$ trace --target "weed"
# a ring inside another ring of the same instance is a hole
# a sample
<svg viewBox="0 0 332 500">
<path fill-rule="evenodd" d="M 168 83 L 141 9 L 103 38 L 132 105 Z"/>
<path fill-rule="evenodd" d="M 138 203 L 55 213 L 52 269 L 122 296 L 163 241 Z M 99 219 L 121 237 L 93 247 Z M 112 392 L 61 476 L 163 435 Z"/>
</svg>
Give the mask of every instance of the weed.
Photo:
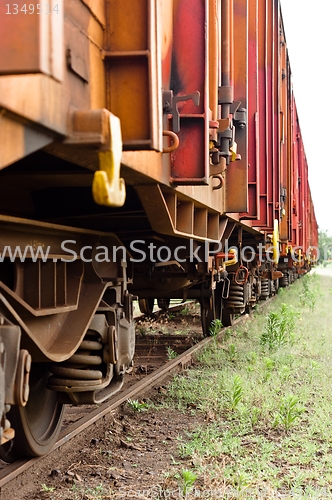
<svg viewBox="0 0 332 500">
<path fill-rule="evenodd" d="M 263 379 L 264 382 L 267 382 L 271 377 L 272 372 L 275 366 L 275 362 L 273 359 L 266 357 L 263 359 L 265 371 Z"/>
<path fill-rule="evenodd" d="M 188 306 L 186 306 L 178 313 L 183 316 L 188 316 L 190 314 L 190 310 Z"/>
<path fill-rule="evenodd" d="M 250 484 L 250 481 L 247 474 L 242 473 L 239 471 L 236 475 L 233 481 L 236 488 L 238 492 L 242 492 L 247 489 Z"/>
<path fill-rule="evenodd" d="M 287 395 L 282 399 L 278 410 L 274 418 L 273 427 L 277 427 L 282 425 L 287 432 L 295 423 L 300 417 L 305 410 L 305 407 L 299 405 L 299 400 L 296 396 L 292 395 Z"/>
<path fill-rule="evenodd" d="M 303 287 L 302 293 L 300 295 L 300 302 L 302 306 L 307 307 L 312 311 L 313 311 L 316 305 L 316 301 L 319 293 L 317 283 L 317 275 L 312 274 L 308 274 L 304 276 L 302 281 Z"/>
<path fill-rule="evenodd" d="M 284 382 L 288 380 L 289 380 L 290 377 L 292 372 L 290 367 L 286 365 L 285 365 L 280 368 L 279 375 L 282 381 Z"/>
<path fill-rule="evenodd" d="M 128 406 L 133 410 L 140 413 L 140 412 L 147 411 L 149 406 L 147 402 L 146 402 L 135 400 L 128 399 L 127 402 Z"/>
<path fill-rule="evenodd" d="M 253 371 L 257 362 L 258 356 L 256 352 L 254 351 L 250 351 L 250 352 L 246 354 L 247 367 L 247 371 L 249 372 Z"/>
<path fill-rule="evenodd" d="M 230 344 L 228 348 L 228 356 L 230 361 L 233 362 L 236 360 L 238 353 L 237 346 L 236 348 L 235 344 Z"/>
<path fill-rule="evenodd" d="M 315 360 L 311 360 L 308 369 L 308 379 L 311 384 L 316 375 L 318 371 L 319 365 Z"/>
<path fill-rule="evenodd" d="M 213 337 L 216 337 L 222 328 L 223 326 L 221 320 L 217 319 L 213 320 L 212 320 L 210 325 L 209 328 L 209 335 Z"/>
<path fill-rule="evenodd" d="M 170 360 L 174 359 L 179 355 L 169 346 L 167 346 L 166 349 L 167 359 Z"/>
<path fill-rule="evenodd" d="M 243 395 L 243 383 L 241 377 L 238 375 L 236 375 L 233 380 L 232 386 L 230 392 L 229 390 L 230 409 L 235 410 L 242 399 Z"/>
<path fill-rule="evenodd" d="M 250 419 L 251 426 L 254 427 L 258 422 L 262 411 L 261 408 L 260 408 L 256 406 L 252 406 L 251 408 Z"/>
<path fill-rule="evenodd" d="M 41 490 L 39 491 L 46 492 L 51 492 L 55 491 L 55 487 L 50 487 L 43 483 L 42 485 L 41 483 Z"/>
<path fill-rule="evenodd" d="M 277 312 L 270 312 L 268 315 L 266 325 L 260 340 L 262 346 L 267 346 L 269 350 L 274 350 L 287 344 L 293 345 L 295 341 L 294 333 L 296 314 L 294 310 L 289 306 L 282 304 L 281 309 Z"/>
<path fill-rule="evenodd" d="M 193 472 L 189 470 L 185 469 L 183 469 L 177 477 L 179 481 L 182 490 L 182 494 L 185 498 L 186 497 L 193 487 L 194 484 L 197 478 L 197 475 Z"/>
<path fill-rule="evenodd" d="M 224 330 L 223 335 L 225 340 L 228 340 L 230 337 L 232 333 L 232 331 L 229 327 L 228 329 Z"/>
<path fill-rule="evenodd" d="M 94 500 L 102 500 L 105 498 L 109 498 L 108 495 L 109 492 L 107 492 L 102 484 L 101 484 L 97 486 L 96 487 L 85 490 L 85 496 Z"/>
<path fill-rule="evenodd" d="M 279 314 L 274 312 L 270 312 L 267 319 L 267 323 L 264 331 L 261 337 L 261 346 L 266 346 L 267 345 L 269 349 L 273 350 L 272 349 L 281 344 L 281 341 L 279 329 Z"/>
</svg>

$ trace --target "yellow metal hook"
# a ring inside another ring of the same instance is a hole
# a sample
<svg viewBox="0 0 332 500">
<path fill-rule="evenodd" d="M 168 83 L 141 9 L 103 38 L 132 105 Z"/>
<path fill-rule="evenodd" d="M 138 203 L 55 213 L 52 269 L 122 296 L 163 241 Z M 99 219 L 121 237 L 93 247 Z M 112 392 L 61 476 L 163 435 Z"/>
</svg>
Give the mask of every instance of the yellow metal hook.
<svg viewBox="0 0 332 500">
<path fill-rule="evenodd" d="M 112 207 L 120 207 L 124 205 L 126 194 L 125 183 L 124 179 L 120 178 L 120 172 L 122 152 L 122 142 L 121 127 L 119 118 L 109 112 L 109 147 L 107 150 L 98 152 L 100 170 L 95 171 L 92 186 L 92 191 L 94 200 L 97 204 Z"/>
</svg>

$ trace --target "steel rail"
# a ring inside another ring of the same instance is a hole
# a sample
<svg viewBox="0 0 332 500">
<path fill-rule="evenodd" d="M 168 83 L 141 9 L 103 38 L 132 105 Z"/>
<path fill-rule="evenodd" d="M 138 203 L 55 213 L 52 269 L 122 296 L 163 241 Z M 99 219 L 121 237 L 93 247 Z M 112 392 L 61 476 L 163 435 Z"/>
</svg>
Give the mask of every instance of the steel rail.
<svg viewBox="0 0 332 500">
<path fill-rule="evenodd" d="M 152 318 L 158 316 L 163 313 L 166 313 L 164 314 L 180 311 L 184 308 L 189 304 L 195 302 L 194 300 L 189 299 L 184 302 L 182 302 L 175 304 L 170 304 L 170 306 L 165 310 L 158 308 L 156 308 L 150 316 L 140 312 L 135 312 L 134 315 L 134 319 Z"/>
</svg>

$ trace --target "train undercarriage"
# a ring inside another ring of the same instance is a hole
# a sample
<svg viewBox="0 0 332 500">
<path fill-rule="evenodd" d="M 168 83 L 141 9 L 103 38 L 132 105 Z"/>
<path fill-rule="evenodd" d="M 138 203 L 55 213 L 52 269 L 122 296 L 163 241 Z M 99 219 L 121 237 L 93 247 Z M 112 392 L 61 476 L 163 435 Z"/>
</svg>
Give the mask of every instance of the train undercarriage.
<svg viewBox="0 0 332 500">
<path fill-rule="evenodd" d="M 132 368 L 135 348 L 135 329 L 133 315 L 133 301 L 137 296 L 148 314 L 150 301 L 156 299 L 165 310 L 171 298 L 194 299 L 200 303 L 203 334 L 209 335 L 212 321 L 219 319 L 224 326 L 231 325 L 235 316 L 251 310 L 259 300 L 264 300 L 276 293 L 279 286 L 286 286 L 308 269 L 298 267 L 290 255 L 275 261 L 264 235 L 252 230 L 248 231 L 235 221 L 227 219 L 220 242 L 158 234 L 151 228 L 142 208 L 133 194 L 128 205 L 118 212 L 103 210 L 102 217 L 98 207 L 85 216 L 75 217 L 75 211 L 67 216 L 54 212 L 54 199 L 69 199 L 68 189 L 82 212 L 85 187 L 62 186 L 44 189 L 41 185 L 39 192 L 34 193 L 36 215 L 42 199 L 44 220 L 5 215 L 0 216 L 1 238 L 0 289 L 0 376 L 4 397 L 0 404 L 1 436 L 0 458 L 10 462 L 23 455 L 32 456 L 43 455 L 51 449 L 60 431 L 64 404 L 99 404 L 121 389 L 125 373 Z M 131 218 L 140 225 L 140 230 L 123 230 L 119 221 Z M 2 178 L 10 184 L 12 176 L 10 167 Z M 114 227 L 114 233 L 103 231 L 106 225 Z M 71 226 L 79 221 L 80 227 Z"/>
</svg>

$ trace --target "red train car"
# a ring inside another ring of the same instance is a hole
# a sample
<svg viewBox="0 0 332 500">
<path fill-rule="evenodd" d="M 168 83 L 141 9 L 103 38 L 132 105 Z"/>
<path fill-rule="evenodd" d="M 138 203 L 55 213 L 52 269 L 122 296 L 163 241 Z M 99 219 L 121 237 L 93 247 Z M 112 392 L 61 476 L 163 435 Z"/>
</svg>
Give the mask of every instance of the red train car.
<svg viewBox="0 0 332 500">
<path fill-rule="evenodd" d="M 317 246 L 317 227 L 308 182 L 308 171 L 292 91 L 291 76 L 279 2 L 275 0 L 53 0 L 49 4 L 27 5 L 19 0 L 16 4 L 1 3 L 2 35 L 0 43 L 0 227 L 0 345 L 0 385 L 1 457 L 9 461 L 21 455 L 37 456 L 48 452 L 58 436 L 64 404 L 100 403 L 121 389 L 126 372 L 131 369 L 135 350 L 133 299 L 138 295 L 142 309 L 148 313 L 155 300 L 164 308 L 172 298 L 191 298 L 200 301 L 203 333 L 208 336 L 211 321 L 220 317 L 226 326 L 234 318 L 311 268 L 316 253 L 310 248 Z"/>
</svg>

